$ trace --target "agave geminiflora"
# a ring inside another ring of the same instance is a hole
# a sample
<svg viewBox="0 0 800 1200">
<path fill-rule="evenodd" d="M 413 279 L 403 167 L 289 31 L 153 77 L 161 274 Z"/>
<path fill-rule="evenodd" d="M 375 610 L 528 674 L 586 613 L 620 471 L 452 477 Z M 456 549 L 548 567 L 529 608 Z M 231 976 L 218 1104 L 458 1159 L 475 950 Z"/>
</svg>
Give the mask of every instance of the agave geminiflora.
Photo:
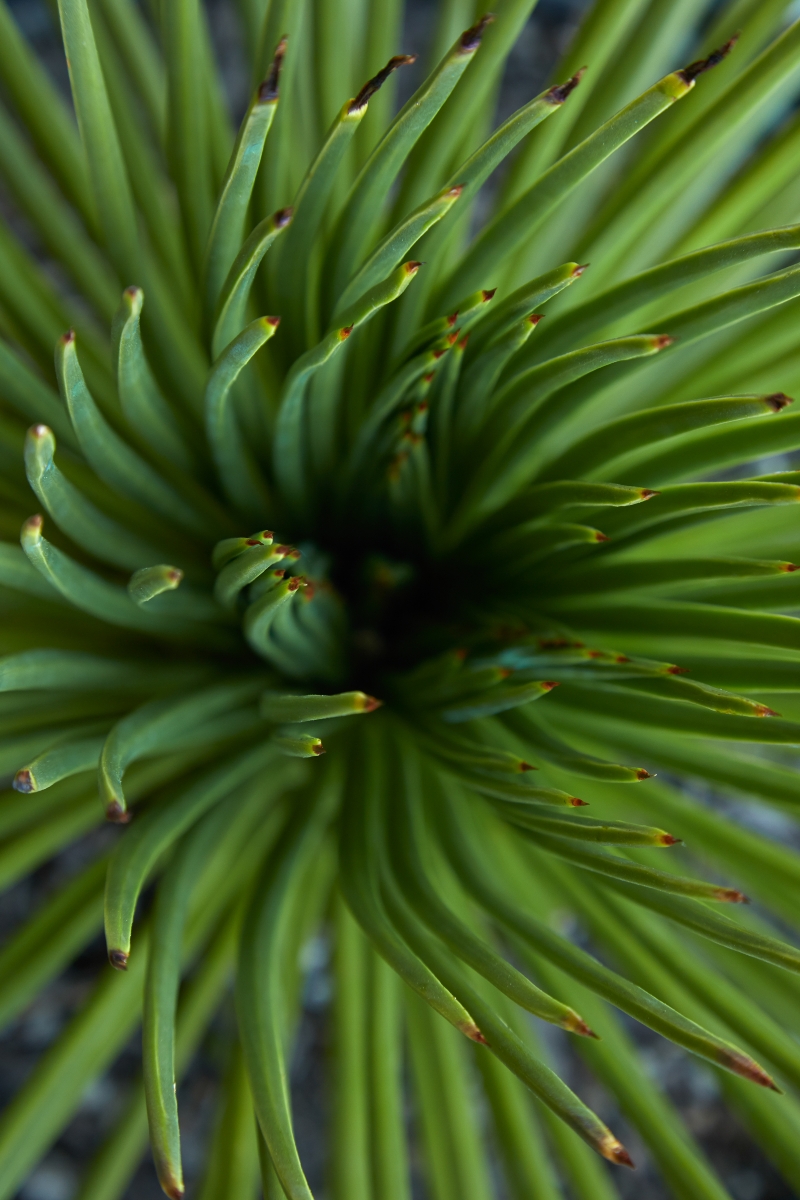
<svg viewBox="0 0 800 1200">
<path fill-rule="evenodd" d="M 640 1063 L 609 1003 L 712 1064 L 728 1102 L 789 1180 L 800 1186 L 800 952 L 781 938 L 798 926 L 798 858 L 650 775 L 658 768 L 796 811 L 797 785 L 785 747 L 800 743 L 800 602 L 794 568 L 800 471 L 697 483 L 800 444 L 800 416 L 782 412 L 800 379 L 799 183 L 800 21 L 787 27 L 787 0 L 597 0 L 549 88 L 492 131 L 491 112 L 505 61 L 536 0 L 499 0 L 492 23 L 465 0 L 441 0 L 419 89 L 394 117 L 400 0 L 240 0 L 255 89 L 235 142 L 198 0 L 154 0 L 147 21 L 132 0 L 58 0 L 77 124 L 0 4 L 0 170 L 40 249 L 37 257 L 0 224 L 0 450 L 2 454 L 2 771 L 15 785 L 0 798 L 0 877 L 6 887 L 104 819 L 133 820 L 112 851 L 51 897 L 0 953 L 0 1013 L 7 1023 L 97 934 L 104 909 L 111 968 L 0 1120 L 0 1193 L 11 1196 L 142 1019 L 144 1078 L 82 1187 L 81 1200 L 118 1198 L 150 1139 L 164 1191 L 182 1192 L 175 1086 L 234 978 L 238 1024 L 202 1196 L 254 1195 L 259 1158 L 265 1195 L 310 1196 L 293 1138 L 286 1069 L 299 1007 L 299 950 L 322 920 L 334 940 L 332 1197 L 405 1200 L 409 1194 L 403 1103 L 404 1046 L 431 1196 L 490 1195 L 484 1134 L 468 1097 L 476 1067 L 511 1193 L 548 1200 L 560 1194 L 550 1154 L 580 1200 L 617 1194 L 598 1157 L 629 1163 L 625 1147 L 547 1066 L 524 1010 L 589 1039 L 574 1042 L 641 1132 L 674 1195 L 704 1200 L 728 1194 Z M 476 235 L 475 196 L 509 153 L 512 162 Z M 575 913 L 603 962 L 571 940 L 558 915 Z M 718 902 L 742 900 L 741 884 L 765 906 L 758 917 Z M 737 742 L 772 744 L 772 754 L 741 753 Z"/>
</svg>

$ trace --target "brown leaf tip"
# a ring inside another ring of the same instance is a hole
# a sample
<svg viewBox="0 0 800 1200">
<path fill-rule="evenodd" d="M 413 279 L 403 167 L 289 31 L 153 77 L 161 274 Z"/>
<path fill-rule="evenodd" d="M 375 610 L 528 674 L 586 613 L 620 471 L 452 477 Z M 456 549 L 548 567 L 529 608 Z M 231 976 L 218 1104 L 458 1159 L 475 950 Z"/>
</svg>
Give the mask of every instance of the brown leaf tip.
<svg viewBox="0 0 800 1200">
<path fill-rule="evenodd" d="M 383 706 L 384 702 L 381 700 L 369 695 L 366 695 L 363 702 L 363 706 L 362 710 L 365 712 L 371 712 Z"/>
<path fill-rule="evenodd" d="M 640 499 L 644 501 L 648 500 L 660 494 L 657 490 L 645 489 L 640 489 Z"/>
<path fill-rule="evenodd" d="M 754 712 L 757 717 L 779 717 L 781 714 L 762 704 L 756 704 L 754 707 Z"/>
<path fill-rule="evenodd" d="M 792 573 L 800 569 L 796 564 L 790 563 L 785 563 L 781 569 L 785 573 Z"/>
<path fill-rule="evenodd" d="M 22 793 L 32 793 L 35 789 L 35 785 L 30 771 L 26 768 L 22 768 L 16 774 L 13 780 L 12 786 L 15 791 Z"/>
<path fill-rule="evenodd" d="M 24 522 L 22 529 L 23 533 L 31 533 L 39 535 L 43 527 L 44 519 L 41 514 L 35 514 Z"/>
<path fill-rule="evenodd" d="M 109 963 L 117 970 L 123 971 L 127 969 L 129 957 L 129 953 L 118 949 L 110 949 L 108 952 Z"/>
<path fill-rule="evenodd" d="M 793 403 L 793 399 L 785 394 L 780 392 L 765 396 L 764 401 L 767 406 L 774 412 L 778 412 L 789 405 Z"/>
<path fill-rule="evenodd" d="M 681 844 L 683 839 L 675 837 L 674 835 L 668 833 L 664 833 L 660 836 L 659 843 L 663 846 L 670 846 L 678 844 Z"/>
<path fill-rule="evenodd" d="M 325 749 L 322 743 L 320 742 L 312 746 L 312 751 L 315 756 L 319 756 L 326 753 Z"/>
<path fill-rule="evenodd" d="M 487 290 L 486 289 L 482 290 L 482 299 L 484 303 L 490 302 L 496 294 L 497 288 Z"/>
<path fill-rule="evenodd" d="M 731 888 L 717 888 L 714 892 L 715 898 L 724 902 L 750 904 L 749 898 L 743 893 L 737 889 Z"/>
<path fill-rule="evenodd" d="M 265 318 L 265 324 L 273 328 L 277 328 L 281 322 L 281 316 L 270 316 Z"/>
<path fill-rule="evenodd" d="M 635 771 L 637 781 L 655 777 L 644 768 L 640 768 Z"/>
<path fill-rule="evenodd" d="M 590 264 L 586 263 L 587 264 L 579 264 L 573 269 L 572 274 L 573 277 L 579 277 L 589 268 Z"/>
<path fill-rule="evenodd" d="M 731 1052 L 728 1057 L 727 1065 L 739 1075 L 761 1086 L 782 1094 L 782 1090 L 777 1086 L 771 1076 L 755 1061 L 747 1055 L 740 1052 Z"/>
<path fill-rule="evenodd" d="M 60 340 L 63 345 L 68 345 L 75 342 L 76 338 L 75 330 L 71 329 L 62 335 Z"/>
<path fill-rule="evenodd" d="M 594 538 L 595 542 L 608 542 L 612 539 L 600 531 L 595 531 Z"/>
<path fill-rule="evenodd" d="M 558 681 L 542 681 L 541 686 L 547 693 L 560 685 Z"/>
<path fill-rule="evenodd" d="M 568 1026 L 569 1030 L 581 1036 L 590 1038 L 596 1040 L 601 1040 L 598 1034 L 593 1031 L 583 1019 L 574 1013 Z"/>
<path fill-rule="evenodd" d="M 287 39 L 284 35 L 277 44 L 267 77 L 260 85 L 258 91 L 258 100 L 260 103 L 277 102 L 279 95 L 279 87 L 280 75 L 287 46 Z"/>
<path fill-rule="evenodd" d="M 602 1150 L 603 1156 L 612 1162 L 618 1165 L 625 1165 L 631 1169 L 635 1169 L 635 1165 L 627 1149 L 620 1143 L 612 1137 Z"/>
<path fill-rule="evenodd" d="M 477 1025 L 473 1023 L 462 1025 L 462 1032 L 471 1040 L 479 1044 L 488 1045 L 488 1041 Z"/>
<path fill-rule="evenodd" d="M 409 65 L 416 61 L 416 55 L 399 55 L 391 58 L 386 65 L 373 77 L 367 81 L 348 106 L 348 114 L 354 115 L 367 106 L 370 99 L 382 86 L 395 70 L 404 65 Z"/>
<path fill-rule="evenodd" d="M 471 27 L 462 33 L 458 46 L 459 52 L 463 54 L 468 53 L 474 53 L 480 46 L 486 28 L 496 19 L 493 13 L 487 13 L 482 17 Z"/>
<path fill-rule="evenodd" d="M 538 769 L 535 766 L 525 761 L 521 761 L 519 767 L 520 772 L 524 773 L 525 772 L 534 770 Z"/>
<path fill-rule="evenodd" d="M 535 328 L 538 324 L 543 318 L 543 314 L 531 313 L 526 319 L 530 325 Z"/>
<path fill-rule="evenodd" d="M 454 199 L 458 199 L 463 192 L 465 185 L 463 184 L 459 184 L 447 190 L 446 196 L 451 197 Z"/>
<path fill-rule="evenodd" d="M 579 84 L 587 69 L 585 65 L 577 71 L 573 76 L 562 84 L 553 86 L 548 92 L 546 96 L 546 101 L 554 105 L 559 105 L 564 103 L 568 97 L 575 89 Z"/>
<path fill-rule="evenodd" d="M 105 815 L 108 822 L 119 824 L 126 824 L 130 822 L 131 816 L 130 812 L 116 800 L 107 805 Z"/>
<path fill-rule="evenodd" d="M 293 207 L 286 207 L 276 211 L 273 217 L 273 222 L 277 228 L 281 229 L 286 227 L 291 221 L 293 214 Z"/>
<path fill-rule="evenodd" d="M 676 73 L 688 83 L 692 83 L 701 75 L 723 61 L 735 47 L 740 35 L 737 33 L 725 43 L 725 44 L 712 52 L 706 59 L 697 60 Z"/>
<path fill-rule="evenodd" d="M 571 806 L 575 807 L 579 807 L 588 806 L 588 802 L 585 801 L 577 797 L 571 797 L 569 802 Z"/>
<path fill-rule="evenodd" d="M 660 335 L 653 338 L 653 346 L 656 351 L 659 351 L 665 349 L 673 344 L 676 339 L 669 335 Z"/>
</svg>

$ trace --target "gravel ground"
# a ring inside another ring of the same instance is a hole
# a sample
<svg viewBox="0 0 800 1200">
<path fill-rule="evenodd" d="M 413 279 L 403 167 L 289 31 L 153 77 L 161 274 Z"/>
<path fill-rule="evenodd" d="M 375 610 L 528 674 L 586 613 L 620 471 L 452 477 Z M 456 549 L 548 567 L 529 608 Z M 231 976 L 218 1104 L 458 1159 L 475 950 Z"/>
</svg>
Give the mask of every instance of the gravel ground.
<svg viewBox="0 0 800 1200">
<path fill-rule="evenodd" d="M 791 1200 L 794 1195 L 721 1102 L 713 1075 L 681 1051 L 630 1020 L 627 1028 L 639 1047 L 648 1070 L 671 1097 L 736 1200 Z M 138 1035 L 133 1037 L 111 1070 L 91 1086 L 66 1131 L 20 1192 L 21 1200 L 73 1200 L 86 1165 L 122 1112 L 139 1064 Z M 325 1018 L 330 992 L 325 939 L 321 937 L 309 949 L 303 1013 L 292 1076 L 298 1140 L 311 1185 L 320 1198 L 325 1195 L 324 1135 L 326 1123 L 325 1065 L 327 1054 Z M 46 989 L 23 1016 L 0 1034 L 0 1103 L 6 1104 L 84 1000 L 105 960 L 104 942 L 98 937 L 59 980 Z M 586 0 L 542 0 L 512 55 L 499 104 L 502 116 L 542 88 L 552 62 L 568 40 Z M 607 1092 L 591 1077 L 560 1032 L 543 1027 L 552 1055 L 562 1074 L 623 1139 L 639 1166 L 635 1174 L 614 1172 L 623 1200 L 667 1200 L 667 1193 L 637 1133 L 619 1113 Z M 179 1093 L 189 1195 L 201 1171 L 212 1122 L 215 1085 L 219 1079 L 232 1012 L 221 1011 Z M 14 930 L 61 884 L 119 836 L 117 829 L 104 828 L 86 837 L 0 898 L 0 940 Z M 210 0 L 210 14 L 233 108 L 242 109 L 246 95 L 238 32 L 226 0 Z M 66 87 L 66 70 L 45 0 L 10 0 L 16 16 L 56 78 Z M 799 843 L 795 824 L 761 807 L 729 802 L 707 792 L 697 799 L 725 809 L 732 818 L 782 842 Z M 411 10 L 402 50 L 423 50 L 433 0 L 417 0 Z M 161 1195 L 149 1158 L 140 1166 L 126 1194 L 126 1200 L 157 1200 Z M 416 1194 L 424 1195 L 417 1157 L 413 1163 Z M 409 71 L 405 86 L 414 85 Z M 8 210 L 0 193 L 0 208 Z"/>
</svg>

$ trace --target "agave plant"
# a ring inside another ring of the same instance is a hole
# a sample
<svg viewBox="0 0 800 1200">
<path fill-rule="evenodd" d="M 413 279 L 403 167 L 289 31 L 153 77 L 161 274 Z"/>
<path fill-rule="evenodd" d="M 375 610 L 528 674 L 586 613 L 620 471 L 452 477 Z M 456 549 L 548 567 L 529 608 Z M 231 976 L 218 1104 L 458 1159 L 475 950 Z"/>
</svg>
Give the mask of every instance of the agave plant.
<svg viewBox="0 0 800 1200">
<path fill-rule="evenodd" d="M 596 0 L 548 88 L 495 127 L 493 113 L 505 62 L 536 0 L 500 0 L 492 17 L 461 0 L 442 0 L 427 32 L 427 66 L 403 54 L 399 0 L 240 0 L 254 91 L 235 135 L 199 0 L 57 0 L 74 114 L 0 4 L 0 169 L 22 224 L 0 224 L 1 712 L 0 770 L 13 785 L 0 798 L 0 878 L 6 888 L 109 818 L 114 845 L 47 899 L 0 951 L 0 1016 L 11 1023 L 104 928 L 110 965 L 0 1119 L 0 1195 L 12 1196 L 74 1115 L 85 1092 L 142 1024 L 142 1078 L 81 1186 L 80 1200 L 119 1198 L 150 1143 L 164 1192 L 183 1194 L 176 1084 L 231 992 L 236 1013 L 201 1197 L 311 1197 L 294 1138 L 288 1075 L 302 998 L 304 946 L 321 927 L 332 945 L 330 1194 L 336 1200 L 408 1200 L 407 1097 L 431 1198 L 489 1198 L 498 1162 L 515 1198 L 609 1200 L 618 1194 L 610 1164 L 634 1165 L 623 1143 L 551 1068 L 540 1021 L 559 1027 L 637 1129 L 674 1196 L 714 1200 L 729 1194 L 640 1059 L 619 1010 L 710 1065 L 726 1102 L 791 1184 L 800 1188 L 800 951 L 787 940 L 798 927 L 800 867 L 794 851 L 744 827 L 702 797 L 730 792 L 781 810 L 787 832 L 799 801 L 792 749 L 800 738 L 800 594 L 795 569 L 800 472 L 775 457 L 800 448 L 800 415 L 785 411 L 800 380 L 799 269 L 800 21 L 788 25 L 787 0 Z M 397 112 L 399 79 L 418 86 Z"/>
</svg>

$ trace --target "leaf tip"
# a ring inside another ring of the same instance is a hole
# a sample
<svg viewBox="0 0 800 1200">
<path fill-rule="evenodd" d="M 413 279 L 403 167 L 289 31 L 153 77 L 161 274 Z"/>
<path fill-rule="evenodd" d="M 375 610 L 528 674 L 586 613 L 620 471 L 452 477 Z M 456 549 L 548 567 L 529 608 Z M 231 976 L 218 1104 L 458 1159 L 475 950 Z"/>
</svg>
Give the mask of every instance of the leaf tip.
<svg viewBox="0 0 800 1200">
<path fill-rule="evenodd" d="M 22 768 L 16 774 L 13 780 L 12 785 L 13 789 L 18 792 L 27 794 L 36 790 L 35 782 L 29 768 Z"/>
<path fill-rule="evenodd" d="M 276 103 L 279 97 L 279 87 L 281 71 L 287 48 L 287 39 L 284 35 L 277 44 L 266 79 L 260 84 L 257 97 L 259 103 Z"/>
<path fill-rule="evenodd" d="M 600 1140 L 598 1148 L 603 1157 L 612 1162 L 618 1165 L 624 1165 L 635 1170 L 635 1165 L 628 1151 L 618 1139 L 611 1133 L 607 1133 Z"/>
<path fill-rule="evenodd" d="M 129 953 L 120 949 L 109 949 L 108 954 L 109 962 L 114 969 L 121 971 L 127 970 L 129 957 Z"/>
<path fill-rule="evenodd" d="M 458 52 L 462 54 L 472 54 L 479 48 L 486 29 L 495 19 L 494 14 L 488 13 L 483 16 L 472 26 L 463 32 L 458 43 Z"/>
<path fill-rule="evenodd" d="M 772 411 L 776 413 L 780 411 L 784 408 L 793 403 L 793 399 L 782 392 L 778 392 L 764 396 L 764 402 Z"/>
<path fill-rule="evenodd" d="M 107 804 L 105 812 L 106 820 L 111 823 L 120 824 L 126 824 L 130 822 L 131 816 L 130 812 L 116 799 Z"/>
<path fill-rule="evenodd" d="M 676 73 L 685 81 L 691 84 L 701 75 L 723 61 L 732 51 L 741 35 L 737 32 L 725 43 L 705 58 L 697 60 Z"/>
<path fill-rule="evenodd" d="M 638 768 L 635 772 L 636 779 L 639 781 L 655 777 L 655 776 L 643 768 Z"/>
<path fill-rule="evenodd" d="M 371 97 L 376 93 L 395 70 L 402 66 L 411 64 L 416 61 L 416 55 L 400 55 L 392 57 L 382 69 L 365 83 L 358 93 L 350 102 L 347 110 L 349 115 L 357 115 L 366 108 Z"/>
<path fill-rule="evenodd" d="M 550 88 L 546 96 L 547 102 L 556 105 L 560 105 L 564 103 L 568 97 L 580 83 L 588 67 L 583 66 L 569 79 L 563 83 Z"/>
</svg>

